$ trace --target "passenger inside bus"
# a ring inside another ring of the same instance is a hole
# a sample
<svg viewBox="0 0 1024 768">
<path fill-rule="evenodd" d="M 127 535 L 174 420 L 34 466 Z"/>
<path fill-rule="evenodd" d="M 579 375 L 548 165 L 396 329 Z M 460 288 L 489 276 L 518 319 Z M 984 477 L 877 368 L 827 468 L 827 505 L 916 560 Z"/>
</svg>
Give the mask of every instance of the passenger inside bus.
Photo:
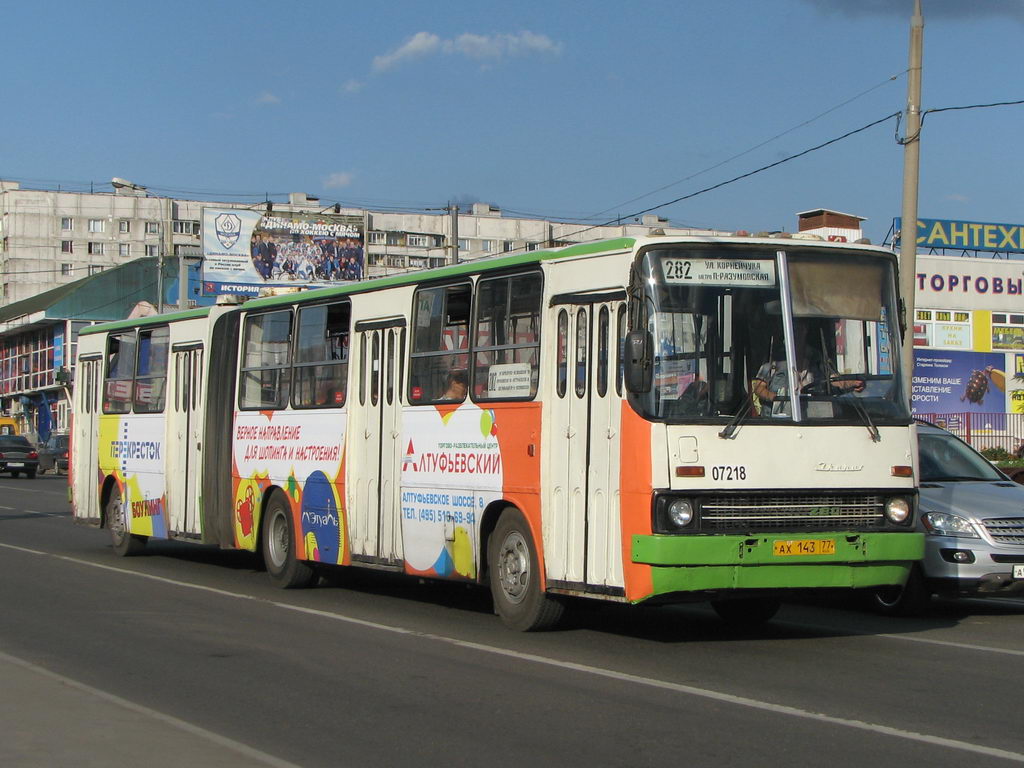
<svg viewBox="0 0 1024 768">
<path fill-rule="evenodd" d="M 462 369 L 452 369 L 448 375 L 445 384 L 445 391 L 439 398 L 440 400 L 453 401 L 461 401 L 465 400 L 468 389 L 468 375 L 466 370 Z"/>
</svg>

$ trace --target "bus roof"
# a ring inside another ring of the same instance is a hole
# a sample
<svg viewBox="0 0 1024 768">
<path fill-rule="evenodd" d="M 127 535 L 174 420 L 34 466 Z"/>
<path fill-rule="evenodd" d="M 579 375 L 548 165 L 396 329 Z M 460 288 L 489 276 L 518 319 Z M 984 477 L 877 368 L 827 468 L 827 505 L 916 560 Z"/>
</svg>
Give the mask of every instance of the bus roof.
<svg viewBox="0 0 1024 768">
<path fill-rule="evenodd" d="M 626 237 L 592 241 L 561 247 L 516 254 L 494 256 L 457 264 L 334 286 L 326 286 L 299 292 L 255 298 L 230 308 L 257 309 L 359 293 L 364 293 L 433 280 L 474 274 L 554 260 L 636 249 L 652 245 L 669 243 L 734 245 L 824 249 L 857 250 L 895 259 L 895 255 L 890 249 L 866 244 L 826 241 L 789 236 L 762 237 L 740 236 L 652 235 L 643 237 Z M 82 335 L 139 327 L 208 316 L 213 307 L 196 309 L 132 319 L 100 323 L 81 330 Z"/>
</svg>

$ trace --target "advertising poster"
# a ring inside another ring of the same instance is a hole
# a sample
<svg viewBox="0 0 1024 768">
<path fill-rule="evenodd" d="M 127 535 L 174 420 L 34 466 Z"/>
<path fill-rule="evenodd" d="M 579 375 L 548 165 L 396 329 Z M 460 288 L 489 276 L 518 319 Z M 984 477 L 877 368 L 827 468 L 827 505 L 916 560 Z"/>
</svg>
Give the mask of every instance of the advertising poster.
<svg viewBox="0 0 1024 768">
<path fill-rule="evenodd" d="M 327 213 L 265 213 L 244 209 L 203 208 L 204 291 L 208 294 L 232 293 L 258 296 L 261 289 L 269 287 L 314 287 L 362 279 L 364 267 L 364 227 L 362 217 Z"/>
<path fill-rule="evenodd" d="M 1008 412 L 1016 414 L 1024 414 L 1024 354 L 1007 354 L 1007 359 L 1013 363 L 1012 372 L 1007 370 L 1008 402 Z"/>
<path fill-rule="evenodd" d="M 958 413 L 974 411 L 980 413 L 1003 413 L 1007 411 L 1007 356 L 1003 353 L 992 353 L 945 350 L 919 349 L 914 352 L 915 363 L 911 399 L 913 413 Z"/>
</svg>

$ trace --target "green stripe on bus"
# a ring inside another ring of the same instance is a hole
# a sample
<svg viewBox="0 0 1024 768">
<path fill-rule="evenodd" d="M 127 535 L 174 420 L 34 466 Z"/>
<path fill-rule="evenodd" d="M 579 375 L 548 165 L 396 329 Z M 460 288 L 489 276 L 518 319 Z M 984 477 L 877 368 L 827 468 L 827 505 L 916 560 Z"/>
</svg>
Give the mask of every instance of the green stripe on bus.
<svg viewBox="0 0 1024 768">
<path fill-rule="evenodd" d="M 852 532 L 818 533 L 802 535 L 790 532 L 785 534 L 729 535 L 633 535 L 632 540 L 632 562 L 660 566 L 745 566 L 802 567 L 809 564 L 870 563 L 920 560 L 924 553 L 924 535 L 920 533 L 856 533 Z M 835 554 L 781 556 L 773 554 L 773 541 L 817 540 L 828 539 L 835 541 Z"/>
<path fill-rule="evenodd" d="M 765 567 L 729 566 L 651 567 L 653 592 L 639 601 L 662 595 L 712 590 L 828 588 L 865 588 L 891 585 L 905 582 L 913 565 L 909 562 L 884 562 L 880 563 L 798 564 Z"/>
</svg>

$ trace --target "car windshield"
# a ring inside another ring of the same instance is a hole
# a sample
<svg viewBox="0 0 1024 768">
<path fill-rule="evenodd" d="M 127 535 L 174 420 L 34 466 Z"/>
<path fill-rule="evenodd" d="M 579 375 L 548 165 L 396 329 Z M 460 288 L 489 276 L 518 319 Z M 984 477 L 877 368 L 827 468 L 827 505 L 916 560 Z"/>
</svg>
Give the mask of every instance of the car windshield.
<svg viewBox="0 0 1024 768">
<path fill-rule="evenodd" d="M 920 432 L 919 436 L 920 482 L 986 481 L 991 482 L 1005 479 L 988 460 L 969 446 L 951 434 L 931 433 Z"/>
<path fill-rule="evenodd" d="M 31 446 L 26 437 L 18 436 L 0 436 L 0 451 L 5 450 L 30 450 Z"/>
</svg>

